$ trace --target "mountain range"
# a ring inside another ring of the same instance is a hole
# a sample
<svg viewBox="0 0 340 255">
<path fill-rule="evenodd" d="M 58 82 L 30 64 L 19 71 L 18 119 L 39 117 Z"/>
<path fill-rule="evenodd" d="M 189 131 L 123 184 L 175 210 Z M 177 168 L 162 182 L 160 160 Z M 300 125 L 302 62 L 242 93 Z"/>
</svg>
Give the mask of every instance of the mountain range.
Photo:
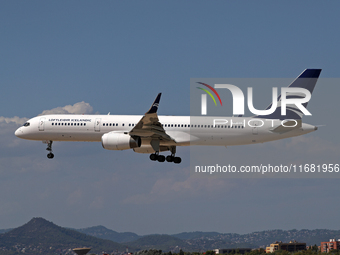
<svg viewBox="0 0 340 255">
<path fill-rule="evenodd" d="M 86 247 L 90 246 L 92 248 L 91 252 L 100 253 L 98 252 L 107 251 L 111 252 L 116 250 L 123 251 L 125 250 L 125 246 L 121 244 L 108 240 L 99 238 L 81 233 L 77 231 L 60 227 L 42 218 L 34 218 L 22 226 L 8 231 L 0 235 L 0 254 L 23 254 L 21 253 L 30 254 L 74 254 L 71 249 L 81 247 Z"/>
<path fill-rule="evenodd" d="M 19 228 L 0 230 L 0 255 L 5 254 L 18 254 L 24 252 L 27 254 L 74 254 L 71 249 L 79 247 L 91 247 L 91 252 L 98 253 L 105 251 L 109 253 L 116 252 L 124 253 L 127 246 L 130 252 L 141 250 L 153 249 L 178 252 L 181 249 L 185 251 L 205 251 L 220 248 L 253 248 L 264 247 L 275 241 L 280 241 L 287 242 L 294 240 L 301 242 L 305 242 L 309 245 L 320 244 L 321 241 L 327 241 L 331 238 L 340 239 L 340 230 L 333 230 L 321 229 L 309 230 L 305 229 L 301 230 L 273 230 L 256 232 L 241 235 L 233 233 L 203 232 L 185 232 L 173 235 L 157 234 L 141 236 L 131 232 L 126 232 L 120 233 L 109 229 L 103 226 L 98 226 L 79 229 L 71 229 L 58 226 L 53 223 L 42 218 L 34 218 Z"/>
<path fill-rule="evenodd" d="M 210 250 L 218 248 L 251 248 L 264 247 L 276 241 L 288 242 L 294 240 L 307 243 L 307 245 L 320 245 L 320 241 L 326 241 L 331 238 L 340 239 L 340 230 L 317 229 L 313 230 L 304 229 L 300 230 L 293 229 L 291 230 L 271 230 L 255 232 L 247 234 L 226 233 L 210 232 L 202 232 L 198 231 L 194 232 L 186 232 L 170 235 L 154 235 L 140 236 L 134 233 L 119 233 L 101 226 L 79 229 L 76 230 L 83 233 L 101 238 L 110 240 L 132 246 L 141 249 L 143 249 L 148 246 L 153 248 L 162 247 L 167 243 L 177 242 L 177 246 L 182 247 L 186 250 Z M 172 247 L 170 244 L 168 248 Z"/>
</svg>

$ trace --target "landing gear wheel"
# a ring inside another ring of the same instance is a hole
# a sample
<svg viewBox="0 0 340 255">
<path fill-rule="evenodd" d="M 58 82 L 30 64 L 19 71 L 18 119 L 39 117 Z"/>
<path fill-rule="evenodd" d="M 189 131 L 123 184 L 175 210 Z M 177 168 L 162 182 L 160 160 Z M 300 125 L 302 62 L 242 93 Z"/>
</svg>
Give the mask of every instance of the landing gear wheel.
<svg viewBox="0 0 340 255">
<path fill-rule="evenodd" d="M 151 154 L 150 156 L 150 160 L 155 161 L 158 159 L 158 155 L 156 154 Z"/>
<path fill-rule="evenodd" d="M 174 161 L 174 157 L 170 155 L 169 154 L 166 158 L 166 161 L 169 162 L 173 162 Z"/>
<path fill-rule="evenodd" d="M 182 163 L 181 162 L 181 158 L 179 157 L 174 157 L 174 160 L 172 161 L 176 164 Z"/>
<path fill-rule="evenodd" d="M 53 159 L 54 158 L 54 154 L 52 152 L 52 145 L 53 141 L 49 141 L 47 142 L 47 146 L 46 150 L 50 152 L 47 154 L 47 156 L 49 159 Z"/>
<path fill-rule="evenodd" d="M 54 158 L 54 154 L 50 152 L 50 153 L 47 154 L 47 156 L 49 159 L 53 159 Z"/>
<path fill-rule="evenodd" d="M 164 162 L 165 160 L 165 156 L 161 155 L 158 155 L 157 161 L 158 160 L 160 162 Z"/>
</svg>

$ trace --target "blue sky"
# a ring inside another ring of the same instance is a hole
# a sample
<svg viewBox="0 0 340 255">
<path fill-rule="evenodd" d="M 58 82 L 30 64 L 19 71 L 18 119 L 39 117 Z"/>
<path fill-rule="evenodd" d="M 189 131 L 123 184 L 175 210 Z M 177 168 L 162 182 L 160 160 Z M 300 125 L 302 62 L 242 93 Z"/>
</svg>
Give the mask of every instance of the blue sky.
<svg viewBox="0 0 340 255">
<path fill-rule="evenodd" d="M 268 229 L 317 228 L 340 229 L 334 220 L 340 208 L 333 200 L 340 191 L 337 179 L 217 179 L 194 179 L 189 174 L 189 148 L 179 148 L 184 163 L 180 165 L 152 163 L 147 156 L 130 151 L 115 152 L 103 150 L 100 143 L 54 143 L 55 160 L 47 160 L 44 143 L 20 140 L 13 133 L 23 120 L 55 108 L 85 102 L 78 111 L 106 114 L 144 114 L 159 91 L 163 93 L 158 114 L 171 115 L 190 115 L 190 78 L 257 78 L 294 78 L 306 68 L 322 68 L 321 78 L 338 77 L 339 50 L 340 36 L 335 27 L 340 23 L 338 12 L 340 3 L 336 1 L 148 1 L 9 1 L 1 3 L 0 14 L 1 48 L 0 141 L 0 228 L 16 227 L 39 215 L 62 226 L 81 228 L 100 224 L 117 231 L 133 231 L 139 234 L 162 233 L 176 233 L 184 231 L 212 231 L 244 233 Z M 324 89 L 317 87 L 310 104 L 314 124 L 327 124 L 326 128 L 303 137 L 261 145 L 254 151 L 254 147 L 233 147 L 226 150 L 226 157 L 234 158 L 241 155 L 250 161 L 269 152 L 273 159 L 290 161 L 296 154 L 307 163 L 309 159 L 319 157 L 327 162 L 337 160 L 340 143 L 336 133 L 339 88 L 329 86 Z M 332 114 L 337 117 L 330 120 L 326 118 Z M 331 107 L 331 114 L 324 114 Z"/>
</svg>

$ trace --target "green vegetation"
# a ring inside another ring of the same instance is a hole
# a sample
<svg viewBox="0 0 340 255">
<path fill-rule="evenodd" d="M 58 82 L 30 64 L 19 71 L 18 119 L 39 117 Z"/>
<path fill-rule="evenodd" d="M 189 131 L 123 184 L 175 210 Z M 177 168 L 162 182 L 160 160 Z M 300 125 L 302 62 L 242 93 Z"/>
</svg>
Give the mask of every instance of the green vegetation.
<svg viewBox="0 0 340 255">
<path fill-rule="evenodd" d="M 293 252 L 289 252 L 281 250 L 270 253 L 273 255 L 326 255 L 324 254 L 331 255 L 340 255 L 340 250 L 334 250 L 328 253 L 322 253 L 319 251 L 315 251 L 314 246 L 310 249 L 301 251 Z M 182 250 L 178 253 L 173 253 L 170 255 L 204 255 L 202 254 L 209 255 L 215 255 L 214 251 L 209 250 L 204 253 L 192 252 L 183 252 Z M 245 255 L 262 255 L 267 254 L 265 250 L 261 248 L 262 249 L 257 249 L 250 251 L 252 252 L 245 253 Z M 229 253 L 231 255 L 241 255 L 236 249 Z M 140 255 L 161 255 L 160 253 L 158 254 L 137 254 Z M 169 255 L 166 253 L 162 253 L 162 255 Z"/>
</svg>

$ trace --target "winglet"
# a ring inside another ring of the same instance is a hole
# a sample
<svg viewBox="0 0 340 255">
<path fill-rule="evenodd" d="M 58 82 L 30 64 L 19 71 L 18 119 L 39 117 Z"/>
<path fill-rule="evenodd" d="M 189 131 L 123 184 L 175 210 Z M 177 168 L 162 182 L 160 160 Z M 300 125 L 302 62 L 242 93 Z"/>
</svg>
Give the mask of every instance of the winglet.
<svg viewBox="0 0 340 255">
<path fill-rule="evenodd" d="M 300 75 L 298 78 L 319 78 L 319 76 L 321 72 L 322 69 L 305 69 Z"/>
<path fill-rule="evenodd" d="M 146 114 L 156 113 L 158 109 L 161 95 L 161 93 L 159 93 L 154 101 L 152 105 Z"/>
</svg>

